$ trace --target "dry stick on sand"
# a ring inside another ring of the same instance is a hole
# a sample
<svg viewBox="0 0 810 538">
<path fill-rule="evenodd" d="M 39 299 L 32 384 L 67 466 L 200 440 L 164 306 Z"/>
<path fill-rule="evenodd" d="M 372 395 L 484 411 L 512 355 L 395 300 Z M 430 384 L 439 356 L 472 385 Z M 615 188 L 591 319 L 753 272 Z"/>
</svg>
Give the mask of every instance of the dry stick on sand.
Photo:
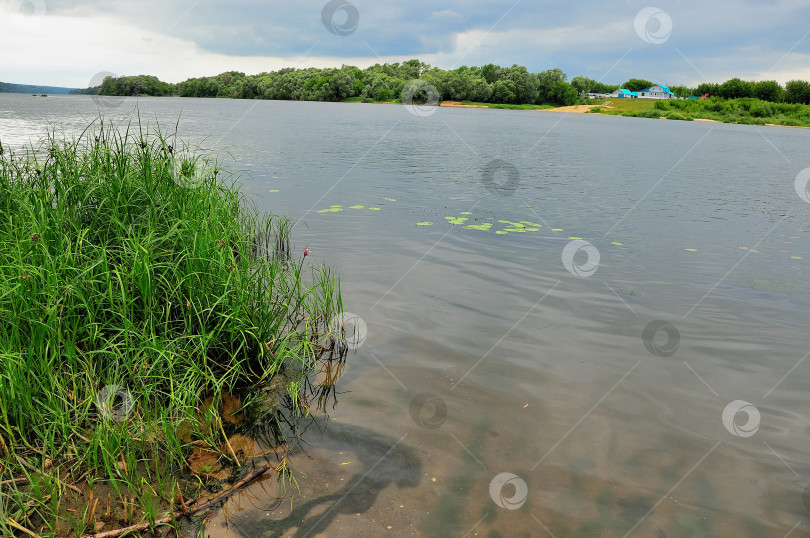
<svg viewBox="0 0 810 538">
<path fill-rule="evenodd" d="M 216 504 L 225 500 L 230 496 L 253 481 L 257 479 L 269 470 L 276 470 L 285 463 L 285 457 L 283 457 L 281 461 L 277 466 L 267 462 L 241 479 L 230 489 L 218 496 L 192 509 L 188 515 L 192 516 L 204 511 Z M 147 522 L 95 534 L 84 535 L 82 538 L 115 538 L 129 532 L 134 532 L 146 530 L 151 525 Z M 184 515 L 181 510 L 171 515 L 155 521 L 155 525 L 164 524 L 170 522 L 173 518 L 179 518 Z"/>
</svg>

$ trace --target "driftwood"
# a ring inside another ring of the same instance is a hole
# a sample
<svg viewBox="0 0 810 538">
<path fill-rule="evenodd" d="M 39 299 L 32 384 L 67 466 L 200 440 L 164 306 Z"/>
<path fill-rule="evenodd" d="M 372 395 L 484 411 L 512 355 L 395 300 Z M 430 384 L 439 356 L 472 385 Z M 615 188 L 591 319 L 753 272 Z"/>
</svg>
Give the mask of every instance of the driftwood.
<svg viewBox="0 0 810 538">
<path fill-rule="evenodd" d="M 170 515 L 155 521 L 154 525 L 166 524 L 174 519 L 178 519 L 184 516 L 192 516 L 209 509 L 213 506 L 225 500 L 238 491 L 257 479 L 270 470 L 276 470 L 286 462 L 282 457 L 282 461 L 277 465 L 266 463 L 248 474 L 236 483 L 231 488 L 214 498 L 190 510 L 186 507 L 181 494 L 181 504 L 185 510 L 178 511 Z M 143 531 L 151 527 L 147 521 L 139 524 L 94 534 L 85 535 L 81 538 L 115 538 L 129 532 L 134 532 Z"/>
</svg>

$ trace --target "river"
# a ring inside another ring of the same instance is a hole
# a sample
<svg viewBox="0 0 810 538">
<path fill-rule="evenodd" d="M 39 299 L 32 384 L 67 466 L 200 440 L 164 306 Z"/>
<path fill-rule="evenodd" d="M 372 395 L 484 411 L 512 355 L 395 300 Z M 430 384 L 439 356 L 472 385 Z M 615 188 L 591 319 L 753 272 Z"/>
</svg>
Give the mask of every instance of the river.
<svg viewBox="0 0 810 538">
<path fill-rule="evenodd" d="M 350 353 L 325 428 L 307 430 L 304 448 L 289 458 L 299 486 L 281 490 L 275 478 L 254 484 L 210 518 L 205 532 L 212 537 L 329 536 L 810 536 L 810 396 L 810 198 L 808 194 L 810 130 L 529 111 L 443 108 L 410 109 L 406 106 L 169 98 L 122 99 L 0 94 L 0 139 L 8 147 L 34 140 L 50 128 L 77 133 L 101 111 L 118 121 L 134 118 L 136 107 L 142 122 L 172 132 L 179 117 L 179 134 L 187 142 L 218 153 L 241 177 L 243 192 L 262 209 L 295 218 L 294 246 L 339 271 L 345 309 L 359 318 L 359 339 Z"/>
</svg>

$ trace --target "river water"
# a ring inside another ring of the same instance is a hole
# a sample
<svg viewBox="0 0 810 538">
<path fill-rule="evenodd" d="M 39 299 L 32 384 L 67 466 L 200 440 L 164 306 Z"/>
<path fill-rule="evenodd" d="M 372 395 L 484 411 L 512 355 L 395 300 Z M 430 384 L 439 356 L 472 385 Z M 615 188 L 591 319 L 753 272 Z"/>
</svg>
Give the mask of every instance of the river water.
<svg viewBox="0 0 810 538">
<path fill-rule="evenodd" d="M 274 478 L 253 485 L 209 519 L 205 534 L 214 537 L 331 536 L 810 536 L 810 337 L 810 198 L 805 187 L 810 165 L 810 130 L 541 112 L 450 108 L 412 109 L 402 106 L 165 98 L 101 100 L 86 96 L 40 97 L 0 94 L 0 140 L 13 146 L 35 139 L 50 127 L 76 133 L 101 111 L 118 120 L 132 117 L 137 104 L 141 119 L 171 131 L 180 117 L 179 133 L 190 143 L 218 152 L 241 176 L 244 192 L 261 208 L 295 218 L 294 248 L 338 269 L 346 310 L 359 317 L 357 350 L 350 352 L 325 429 L 309 428 L 303 447 L 288 460 L 299 484 L 282 489 Z"/>
</svg>

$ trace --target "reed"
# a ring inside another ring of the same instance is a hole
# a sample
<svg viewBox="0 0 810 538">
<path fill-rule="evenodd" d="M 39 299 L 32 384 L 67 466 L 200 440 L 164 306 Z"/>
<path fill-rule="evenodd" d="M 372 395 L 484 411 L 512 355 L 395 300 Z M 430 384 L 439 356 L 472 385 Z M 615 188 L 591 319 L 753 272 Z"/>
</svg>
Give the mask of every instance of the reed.
<svg viewBox="0 0 810 538">
<path fill-rule="evenodd" d="M 138 120 L 119 127 L 101 118 L 71 140 L 53 131 L 37 145 L 15 154 L 0 143 L 0 473 L 0 535 L 80 536 L 106 520 L 106 528 L 145 521 L 152 525 L 176 507 L 178 487 L 197 481 L 199 492 L 206 481 L 190 476 L 187 458 L 196 447 L 216 451 L 222 459 L 233 460 L 235 455 L 224 449 L 232 424 L 222 421 L 221 400 L 224 393 L 249 395 L 244 400 L 258 402 L 265 387 L 280 385 L 294 417 L 309 412 L 299 390 L 323 353 L 336 345 L 329 325 L 342 308 L 339 280 L 328 267 L 315 267 L 291 248 L 289 220 L 260 213 L 240 191 L 237 182 L 218 158 L 191 150 L 178 143 L 177 128 L 168 135 Z M 204 414 L 200 411 L 207 398 L 213 401 Z"/>
</svg>

